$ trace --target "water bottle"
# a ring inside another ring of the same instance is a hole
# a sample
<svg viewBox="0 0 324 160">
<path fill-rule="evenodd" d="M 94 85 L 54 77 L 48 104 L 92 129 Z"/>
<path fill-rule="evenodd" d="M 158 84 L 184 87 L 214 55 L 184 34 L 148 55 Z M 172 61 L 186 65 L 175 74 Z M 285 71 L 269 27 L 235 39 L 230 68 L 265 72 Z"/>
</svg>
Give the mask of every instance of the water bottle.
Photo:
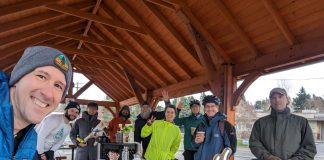
<svg viewBox="0 0 324 160">
<path fill-rule="evenodd" d="M 122 160 L 129 160 L 129 151 L 127 146 L 124 146 L 122 154 Z"/>
</svg>

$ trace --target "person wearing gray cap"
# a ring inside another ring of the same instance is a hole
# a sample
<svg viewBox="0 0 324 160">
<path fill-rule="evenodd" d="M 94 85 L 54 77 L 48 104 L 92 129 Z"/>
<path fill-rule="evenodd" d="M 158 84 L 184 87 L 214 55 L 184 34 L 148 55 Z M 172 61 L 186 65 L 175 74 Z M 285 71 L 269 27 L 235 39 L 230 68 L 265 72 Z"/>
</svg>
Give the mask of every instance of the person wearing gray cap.
<svg viewBox="0 0 324 160">
<path fill-rule="evenodd" d="M 37 153 L 34 158 L 34 160 L 41 160 L 46 158 L 46 160 L 54 160 L 54 152 L 58 150 L 59 149 L 70 132 L 72 127 L 70 122 L 74 121 L 78 116 L 81 110 L 80 105 L 76 102 L 71 101 L 68 104 L 65 108 L 63 113 L 54 113 L 50 114 L 43 119 L 41 123 L 36 126 L 35 129 L 38 135 L 37 140 Z"/>
<path fill-rule="evenodd" d="M 37 134 L 34 129 L 35 124 L 40 123 L 44 117 L 56 109 L 59 103 L 65 96 L 68 90 L 72 75 L 72 68 L 69 60 L 63 53 L 53 48 L 42 46 L 34 46 L 26 49 L 12 71 L 9 79 L 4 72 L 0 72 L 0 112 L 0 143 L 0 159 L 32 159 L 36 152 Z"/>
<path fill-rule="evenodd" d="M 292 114 L 287 106 L 289 102 L 286 90 L 282 88 L 273 88 L 270 92 L 269 96 L 270 100 L 271 114 L 267 116 L 261 118 L 256 121 L 253 126 L 252 132 L 250 137 L 249 146 L 251 151 L 258 159 L 271 160 L 297 160 L 301 159 L 306 160 L 313 160 L 317 152 L 312 131 L 307 119 L 303 117 L 296 115 Z"/>
</svg>

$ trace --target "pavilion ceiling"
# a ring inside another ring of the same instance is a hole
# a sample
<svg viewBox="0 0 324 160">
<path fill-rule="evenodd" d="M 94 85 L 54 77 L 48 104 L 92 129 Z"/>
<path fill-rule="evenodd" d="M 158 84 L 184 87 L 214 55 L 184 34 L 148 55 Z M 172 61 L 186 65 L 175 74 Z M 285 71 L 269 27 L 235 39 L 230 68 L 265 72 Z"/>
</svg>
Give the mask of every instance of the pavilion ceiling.
<svg viewBox="0 0 324 160">
<path fill-rule="evenodd" d="M 218 74 L 224 65 L 231 65 L 233 69 L 233 76 L 237 79 L 241 79 L 251 74 L 266 73 L 323 60 L 324 54 L 324 1 L 320 0 L 190 0 L 58 0 L 1 0 L 0 5 L 0 69 L 10 73 L 25 48 L 34 45 L 46 45 L 59 49 L 69 56 L 76 72 L 83 73 L 90 81 L 87 87 L 94 83 L 116 102 L 124 102 L 128 104 L 134 103 L 134 97 L 142 94 L 153 97 L 159 96 L 161 89 L 167 89 L 173 97 L 204 91 L 211 89 L 209 79 L 211 74 Z"/>
</svg>

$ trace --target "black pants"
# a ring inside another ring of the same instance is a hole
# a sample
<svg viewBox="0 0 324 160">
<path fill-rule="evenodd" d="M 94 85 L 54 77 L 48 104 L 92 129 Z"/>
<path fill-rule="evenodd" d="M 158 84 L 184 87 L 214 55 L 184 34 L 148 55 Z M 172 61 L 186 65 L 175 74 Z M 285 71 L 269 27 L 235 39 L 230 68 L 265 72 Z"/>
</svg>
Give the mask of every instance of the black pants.
<svg viewBox="0 0 324 160">
<path fill-rule="evenodd" d="M 184 159 L 187 160 L 194 160 L 194 155 L 196 152 L 197 151 L 185 150 L 183 153 Z"/>
</svg>

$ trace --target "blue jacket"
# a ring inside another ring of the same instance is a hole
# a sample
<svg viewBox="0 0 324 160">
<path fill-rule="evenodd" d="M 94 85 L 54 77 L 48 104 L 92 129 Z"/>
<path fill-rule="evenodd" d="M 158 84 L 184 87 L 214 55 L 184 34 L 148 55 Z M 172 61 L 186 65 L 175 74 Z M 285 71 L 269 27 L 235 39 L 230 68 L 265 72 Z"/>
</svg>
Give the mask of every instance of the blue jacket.
<svg viewBox="0 0 324 160">
<path fill-rule="evenodd" d="M 221 153 L 224 147 L 230 147 L 230 143 L 229 138 L 228 138 L 226 133 L 224 133 L 224 137 L 222 137 L 220 130 L 218 126 L 220 120 L 225 120 L 226 116 L 220 112 L 219 112 L 210 120 L 209 121 L 206 115 L 204 115 L 203 120 L 197 127 L 196 130 L 194 137 L 196 136 L 197 131 L 204 131 L 205 133 L 205 138 L 203 142 L 199 144 L 196 144 L 193 138 L 193 146 L 197 148 L 198 148 L 198 150 L 195 155 L 195 159 L 200 160 L 211 160 L 215 154 Z"/>
<path fill-rule="evenodd" d="M 15 155 L 13 155 L 14 149 L 14 132 L 13 134 L 14 127 L 13 112 L 12 107 L 10 103 L 9 91 L 9 87 L 8 82 L 9 78 L 1 71 L 0 72 L 0 127 L 0 160 L 7 160 L 11 159 L 20 160 L 31 160 L 35 154 L 36 150 L 37 138 L 37 134 L 33 128 L 35 127 L 30 127 L 30 128 L 22 139 L 18 147 Z"/>
</svg>

